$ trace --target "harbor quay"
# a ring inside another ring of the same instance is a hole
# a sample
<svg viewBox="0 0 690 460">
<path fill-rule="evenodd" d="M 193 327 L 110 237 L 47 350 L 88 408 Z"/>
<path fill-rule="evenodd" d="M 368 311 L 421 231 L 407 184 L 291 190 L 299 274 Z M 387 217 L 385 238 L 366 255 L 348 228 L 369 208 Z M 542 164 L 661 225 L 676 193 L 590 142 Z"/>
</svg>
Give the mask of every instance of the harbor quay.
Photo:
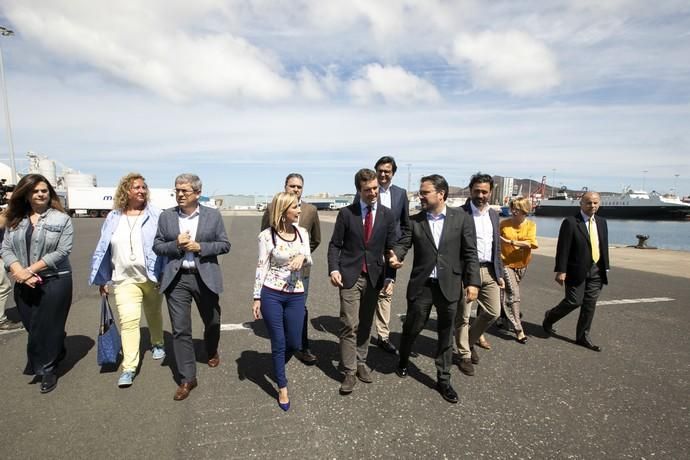
<svg viewBox="0 0 690 460">
<path fill-rule="evenodd" d="M 339 291 L 330 285 L 327 274 L 326 254 L 336 212 L 321 212 L 322 242 L 315 252 L 308 300 L 311 347 L 319 361 L 311 368 L 292 358 L 287 367 L 292 408 L 286 413 L 277 407 L 268 336 L 262 321 L 252 321 L 251 308 L 260 214 L 250 211 L 223 215 L 232 248 L 221 260 L 225 289 L 221 297 L 223 331 L 220 342 L 220 367 L 206 367 L 200 318 L 194 310 L 193 317 L 199 385 L 184 402 L 172 401 L 175 388 L 171 329 L 164 301 L 166 359 L 162 362 L 151 360 L 146 323 L 142 317 L 142 362 L 131 388 L 117 388 L 118 369 L 96 366 L 96 341 L 99 319 L 98 289 L 87 285 L 90 260 L 104 219 L 74 219 L 75 242 L 71 259 L 74 275 L 74 297 L 67 325 L 67 355 L 60 368 L 57 390 L 43 396 L 22 371 L 25 364 L 26 332 L 13 331 L 0 334 L 0 377 L 3 384 L 0 400 L 0 458 L 133 458 L 168 459 L 280 458 L 299 459 L 400 458 L 532 458 L 537 459 L 690 458 L 690 335 L 686 332 L 690 319 L 690 256 L 687 252 L 612 248 L 609 284 L 603 289 L 593 323 L 592 338 L 604 351 L 596 353 L 574 344 L 577 311 L 556 324 L 558 335 L 547 338 L 540 327 L 545 311 L 560 302 L 564 290 L 553 281 L 555 240 L 542 238 L 522 285 L 523 326 L 529 338 L 525 346 L 517 342 L 512 333 L 492 327 L 487 335 L 493 349 L 479 351 L 481 360 L 472 378 L 453 367 L 451 381 L 459 396 L 459 404 L 449 405 L 435 390 L 436 323 L 434 314 L 414 345 L 409 378 L 401 379 L 394 373 L 398 359 L 372 344 L 369 355 L 374 381 L 370 384 L 358 383 L 348 397 L 339 395 Z M 407 262 L 398 274 L 392 306 L 391 341 L 398 346 L 406 307 L 405 292 L 411 263 Z M 8 313 L 18 319 L 10 298 Z"/>
</svg>

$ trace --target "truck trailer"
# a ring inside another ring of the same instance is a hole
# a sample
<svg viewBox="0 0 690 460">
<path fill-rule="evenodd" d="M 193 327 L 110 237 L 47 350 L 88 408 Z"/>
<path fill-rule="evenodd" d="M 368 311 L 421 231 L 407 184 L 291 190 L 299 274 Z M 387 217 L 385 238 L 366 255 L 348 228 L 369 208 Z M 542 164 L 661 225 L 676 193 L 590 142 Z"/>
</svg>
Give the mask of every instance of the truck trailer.
<svg viewBox="0 0 690 460">
<path fill-rule="evenodd" d="M 68 187 L 65 193 L 65 206 L 70 216 L 75 217 L 105 217 L 112 209 L 116 187 Z M 161 209 L 166 209 L 177 205 L 175 197 L 175 193 L 173 189 L 159 188 L 149 188 L 150 203 Z"/>
</svg>

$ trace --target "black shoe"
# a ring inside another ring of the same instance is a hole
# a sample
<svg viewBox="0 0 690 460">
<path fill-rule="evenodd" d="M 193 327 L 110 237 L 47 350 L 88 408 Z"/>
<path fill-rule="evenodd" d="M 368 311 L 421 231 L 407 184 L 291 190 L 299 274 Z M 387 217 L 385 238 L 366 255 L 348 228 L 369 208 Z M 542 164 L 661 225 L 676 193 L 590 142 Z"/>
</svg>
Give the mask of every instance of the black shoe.
<svg viewBox="0 0 690 460">
<path fill-rule="evenodd" d="M 450 403 L 454 404 L 458 403 L 458 395 L 449 383 L 437 383 L 436 388 L 444 399 Z"/>
<path fill-rule="evenodd" d="M 542 325 L 544 332 L 547 337 L 549 337 L 555 334 L 556 334 L 556 330 L 553 328 L 553 324 L 552 323 L 548 321 L 548 311 L 547 311 L 544 316 L 544 321 L 543 319 Z"/>
<path fill-rule="evenodd" d="M 293 353 L 295 357 L 304 364 L 309 366 L 314 365 L 318 362 L 317 357 L 311 352 L 309 348 Z"/>
<path fill-rule="evenodd" d="M 22 323 L 20 322 L 15 322 L 8 319 L 4 319 L 6 320 L 0 321 L 0 330 L 8 331 L 13 330 L 17 330 L 22 329 L 24 328 Z"/>
<path fill-rule="evenodd" d="M 470 347 L 471 355 L 471 363 L 474 364 L 478 364 L 480 360 L 478 353 L 476 351 L 475 347 Z"/>
<path fill-rule="evenodd" d="M 408 368 L 406 367 L 402 367 L 398 366 L 395 371 L 396 375 L 401 378 L 406 378 L 408 375 Z"/>
<path fill-rule="evenodd" d="M 475 375 L 474 366 L 470 358 L 464 358 L 459 360 L 458 366 L 459 370 L 464 374 L 468 376 L 473 376 Z"/>
<path fill-rule="evenodd" d="M 50 392 L 56 388 L 57 384 L 57 376 L 54 374 L 46 374 L 42 376 L 41 380 L 40 393 L 44 394 Z"/>
<path fill-rule="evenodd" d="M 397 351 L 396 347 L 392 344 L 388 338 L 384 339 L 383 338 L 379 338 L 378 342 L 378 346 L 382 349 L 388 353 L 392 354 L 396 354 L 398 352 Z"/>
<path fill-rule="evenodd" d="M 576 343 L 577 344 L 593 351 L 597 352 L 601 352 L 602 348 L 601 347 L 594 344 L 588 339 L 584 339 L 582 340 L 577 340 Z"/>
</svg>

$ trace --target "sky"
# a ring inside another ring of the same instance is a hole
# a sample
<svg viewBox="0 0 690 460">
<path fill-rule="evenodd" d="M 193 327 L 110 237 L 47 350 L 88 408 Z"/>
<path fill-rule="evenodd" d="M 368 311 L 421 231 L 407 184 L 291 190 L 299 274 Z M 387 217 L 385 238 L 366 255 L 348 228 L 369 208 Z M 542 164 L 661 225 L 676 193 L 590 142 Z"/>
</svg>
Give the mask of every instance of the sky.
<svg viewBox="0 0 690 460">
<path fill-rule="evenodd" d="M 399 168 L 393 183 L 416 190 L 420 176 L 433 173 L 443 174 L 453 186 L 465 186 L 474 172 L 537 180 L 572 189 L 619 191 L 625 186 L 690 195 L 690 1 L 605 0 L 397 0 L 117 0 L 0 0 L 0 24 L 15 31 L 13 37 L 1 37 L 13 141 L 19 171 L 26 171 L 28 150 L 47 156 L 71 168 L 96 175 L 100 186 L 112 186 L 128 171 L 142 172 L 151 187 L 169 187 L 178 173 L 193 172 L 202 178 L 205 194 L 271 194 L 281 189 L 286 174 L 299 171 L 305 178 L 305 193 L 353 193 L 355 172 L 387 154 L 395 157 Z M 8 162 L 7 130 L 0 130 L 0 162 Z"/>
</svg>

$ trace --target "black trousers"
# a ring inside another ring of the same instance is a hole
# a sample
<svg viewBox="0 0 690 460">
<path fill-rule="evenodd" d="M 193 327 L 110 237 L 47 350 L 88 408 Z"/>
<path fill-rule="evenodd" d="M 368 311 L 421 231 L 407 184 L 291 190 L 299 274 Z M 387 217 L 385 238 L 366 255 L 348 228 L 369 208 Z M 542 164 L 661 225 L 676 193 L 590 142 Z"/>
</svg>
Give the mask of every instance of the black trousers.
<svg viewBox="0 0 690 460">
<path fill-rule="evenodd" d="M 14 297 L 23 325 L 28 333 L 26 374 L 45 375 L 55 373 L 57 366 L 64 357 L 65 353 L 64 341 L 66 336 L 65 327 L 72 300 L 72 277 L 70 273 L 59 277 L 45 279 L 43 284 L 32 288 L 22 284 L 15 284 Z"/>
<path fill-rule="evenodd" d="M 191 305 L 194 300 L 204 325 L 204 338 L 207 354 L 209 358 L 217 353 L 220 336 L 220 318 L 221 314 L 218 295 L 209 289 L 197 274 L 191 273 L 180 273 L 165 292 L 173 333 L 173 346 L 178 372 L 182 383 L 188 383 L 196 378 L 196 360 L 192 336 Z"/>
<path fill-rule="evenodd" d="M 435 306 L 437 311 L 438 339 L 435 360 L 437 372 L 437 379 L 439 383 L 449 383 L 452 363 L 454 325 L 458 302 L 449 302 L 443 295 L 437 283 L 428 280 L 418 297 L 412 301 L 408 300 L 407 312 L 403 328 L 400 349 L 400 367 L 407 367 L 412 344 L 423 329 L 430 315 L 431 307 Z"/>
<path fill-rule="evenodd" d="M 547 312 L 546 319 L 552 325 L 579 307 L 580 311 L 576 329 L 576 340 L 580 341 L 585 340 L 589 340 L 591 327 L 593 321 L 597 300 L 603 286 L 598 266 L 594 264 L 589 271 L 584 281 L 576 285 L 568 284 L 567 279 L 565 285 L 565 298 L 555 307 Z"/>
</svg>

